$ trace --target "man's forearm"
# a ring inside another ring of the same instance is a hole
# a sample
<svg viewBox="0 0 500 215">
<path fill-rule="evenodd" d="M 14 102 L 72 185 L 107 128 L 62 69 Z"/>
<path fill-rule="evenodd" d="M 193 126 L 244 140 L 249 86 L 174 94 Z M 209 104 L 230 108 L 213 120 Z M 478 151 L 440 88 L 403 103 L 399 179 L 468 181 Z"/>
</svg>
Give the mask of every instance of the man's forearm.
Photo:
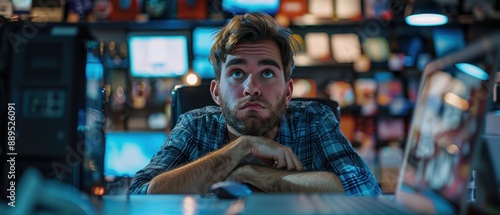
<svg viewBox="0 0 500 215">
<path fill-rule="evenodd" d="M 151 181 L 147 190 L 147 194 L 172 193 L 207 193 L 211 184 L 223 180 L 240 162 L 243 157 L 248 153 L 249 149 L 245 148 L 246 144 L 238 144 L 234 142 L 229 144 L 225 147 L 193 162 L 173 170 L 161 174 L 155 177 Z"/>
<path fill-rule="evenodd" d="M 334 192 L 345 193 L 341 182 L 337 175 L 327 172 L 303 172 L 282 170 L 270 168 L 262 166 L 252 165 L 248 165 L 246 170 L 240 179 L 244 182 L 252 185 L 266 192 Z"/>
</svg>

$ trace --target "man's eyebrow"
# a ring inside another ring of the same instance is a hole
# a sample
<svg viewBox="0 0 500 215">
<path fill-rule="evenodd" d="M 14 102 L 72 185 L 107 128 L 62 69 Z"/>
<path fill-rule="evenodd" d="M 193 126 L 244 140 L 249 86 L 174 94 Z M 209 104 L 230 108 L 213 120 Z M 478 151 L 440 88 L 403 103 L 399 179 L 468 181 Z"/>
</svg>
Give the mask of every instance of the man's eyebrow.
<svg viewBox="0 0 500 215">
<path fill-rule="evenodd" d="M 278 62 L 274 60 L 268 59 L 263 60 L 259 61 L 258 65 L 267 65 L 276 67 L 277 69 L 281 69 L 281 68 Z"/>
<path fill-rule="evenodd" d="M 246 64 L 246 60 L 241 58 L 234 58 L 236 59 L 232 59 L 227 62 L 225 66 L 225 68 L 227 68 L 233 65 L 238 64 Z"/>
</svg>

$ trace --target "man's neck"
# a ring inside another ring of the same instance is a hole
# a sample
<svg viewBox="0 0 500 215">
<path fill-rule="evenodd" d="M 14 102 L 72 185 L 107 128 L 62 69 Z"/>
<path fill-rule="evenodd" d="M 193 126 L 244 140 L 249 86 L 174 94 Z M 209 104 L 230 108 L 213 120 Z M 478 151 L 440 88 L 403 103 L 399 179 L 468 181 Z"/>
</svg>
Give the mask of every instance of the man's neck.
<svg viewBox="0 0 500 215">
<path fill-rule="evenodd" d="M 242 136 L 242 134 L 241 134 L 234 129 L 228 125 L 227 128 L 228 128 L 228 132 L 229 140 L 230 142 L 234 140 L 240 136 Z M 277 125 L 275 128 L 269 131 L 263 135 L 262 136 L 272 140 L 275 140 L 277 135 L 278 127 Z"/>
</svg>

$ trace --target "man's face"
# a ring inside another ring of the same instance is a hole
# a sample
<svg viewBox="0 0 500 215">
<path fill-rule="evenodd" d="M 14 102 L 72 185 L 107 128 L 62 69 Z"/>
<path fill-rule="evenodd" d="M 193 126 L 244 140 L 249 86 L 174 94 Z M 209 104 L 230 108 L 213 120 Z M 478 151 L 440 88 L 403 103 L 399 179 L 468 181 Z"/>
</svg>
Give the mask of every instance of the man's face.
<svg viewBox="0 0 500 215">
<path fill-rule="evenodd" d="M 254 42 L 241 42 L 236 45 L 231 53 L 227 55 L 226 61 L 222 65 L 221 77 L 218 84 L 215 82 L 212 83 L 212 94 L 217 103 L 220 105 L 229 127 L 241 135 L 249 135 L 262 136 L 274 128 L 279 125 L 280 119 L 291 97 L 293 87 L 291 79 L 285 82 L 282 62 L 278 46 L 273 42 L 269 40 Z"/>
</svg>

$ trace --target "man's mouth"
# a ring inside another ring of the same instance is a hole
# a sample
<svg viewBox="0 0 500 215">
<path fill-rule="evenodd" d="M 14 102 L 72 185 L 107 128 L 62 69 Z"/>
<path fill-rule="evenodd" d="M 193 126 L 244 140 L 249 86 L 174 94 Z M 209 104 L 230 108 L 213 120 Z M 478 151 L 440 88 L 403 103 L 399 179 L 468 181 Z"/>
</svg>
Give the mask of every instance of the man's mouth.
<svg viewBox="0 0 500 215">
<path fill-rule="evenodd" d="M 256 102 L 248 102 L 244 103 L 240 109 L 255 110 L 265 109 L 264 108 L 264 106 L 260 104 L 262 103 Z"/>
</svg>

